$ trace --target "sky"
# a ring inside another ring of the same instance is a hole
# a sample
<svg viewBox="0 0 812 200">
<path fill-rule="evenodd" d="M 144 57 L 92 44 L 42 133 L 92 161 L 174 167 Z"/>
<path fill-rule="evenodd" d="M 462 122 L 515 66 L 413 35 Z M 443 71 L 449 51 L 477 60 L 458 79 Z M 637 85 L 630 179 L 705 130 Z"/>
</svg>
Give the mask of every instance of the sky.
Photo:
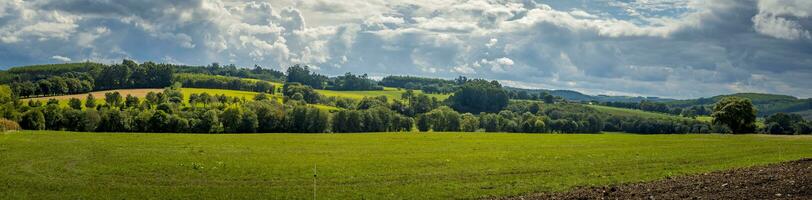
<svg viewBox="0 0 812 200">
<path fill-rule="evenodd" d="M 498 80 L 505 85 L 524 88 L 566 89 L 595 94 L 694 98 L 741 92 L 755 92 L 785 94 L 808 98 L 812 95 L 812 0 L 627 0 L 623 1 L 591 0 L 546 1 L 540 0 L 351 0 L 281 0 L 259 1 L 207 0 L 169 1 L 155 0 L 4 0 L 0 2 L 0 68 L 36 64 L 92 61 L 107 63 L 120 63 L 122 59 L 193 65 L 207 65 L 214 62 L 248 67 L 259 66 L 282 70 L 294 64 L 304 64 L 323 74 L 365 73 L 373 77 L 392 75 L 410 75 L 446 78 L 461 76 Z"/>
</svg>

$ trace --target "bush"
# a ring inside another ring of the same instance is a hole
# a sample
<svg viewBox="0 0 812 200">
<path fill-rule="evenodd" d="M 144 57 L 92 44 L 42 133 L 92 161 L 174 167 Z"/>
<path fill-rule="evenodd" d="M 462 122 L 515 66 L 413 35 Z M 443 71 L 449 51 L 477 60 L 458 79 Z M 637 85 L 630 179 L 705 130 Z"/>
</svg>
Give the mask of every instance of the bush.
<svg viewBox="0 0 812 200">
<path fill-rule="evenodd" d="M 5 132 L 5 131 L 16 130 L 21 130 L 21 129 L 20 125 L 16 122 L 4 118 L 0 118 L 0 131 Z"/>
</svg>

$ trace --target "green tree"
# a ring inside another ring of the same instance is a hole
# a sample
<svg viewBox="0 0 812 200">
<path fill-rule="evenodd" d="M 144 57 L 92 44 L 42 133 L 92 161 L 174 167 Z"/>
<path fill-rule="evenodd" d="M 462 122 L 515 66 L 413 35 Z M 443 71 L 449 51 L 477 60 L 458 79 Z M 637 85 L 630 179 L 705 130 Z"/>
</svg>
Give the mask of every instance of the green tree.
<svg viewBox="0 0 812 200">
<path fill-rule="evenodd" d="M 95 131 L 99 124 L 101 120 L 101 118 L 99 112 L 95 110 L 91 109 L 88 109 L 84 112 L 84 116 L 82 118 L 81 129 L 80 131 L 90 132 Z"/>
<path fill-rule="evenodd" d="M 461 131 L 468 132 L 475 132 L 479 127 L 479 123 L 480 123 L 477 117 L 472 114 L 468 113 L 466 113 L 462 115 L 462 119 L 460 123 L 460 127 Z"/>
<path fill-rule="evenodd" d="M 243 117 L 244 117 L 242 108 L 237 106 L 230 106 L 224 110 L 220 118 L 222 123 L 224 127 L 224 132 L 235 133 L 240 131 L 240 127 L 243 122 Z"/>
<path fill-rule="evenodd" d="M 70 98 L 69 102 L 68 103 L 69 107 L 73 109 L 81 110 L 82 108 L 82 103 L 80 99 L 76 98 Z"/>
<path fill-rule="evenodd" d="M 804 123 L 805 122 L 801 115 L 790 113 L 791 114 L 783 113 L 779 112 L 770 116 L 765 119 L 765 124 L 770 125 L 775 125 L 775 127 L 768 126 L 768 133 L 773 134 L 793 134 L 796 132 L 795 127 L 796 124 Z"/>
<path fill-rule="evenodd" d="M 508 103 L 508 96 L 506 92 L 498 82 L 494 81 L 490 82 L 483 80 L 471 80 L 473 81 L 468 81 L 456 92 L 447 100 L 451 107 L 458 111 L 471 113 L 488 112 L 497 112 L 503 109 Z"/>
<path fill-rule="evenodd" d="M 28 111 L 27 111 L 22 115 L 21 120 L 19 124 L 23 129 L 30 130 L 43 130 L 46 128 L 44 115 L 41 111 L 40 109 L 32 109 Z"/>
<path fill-rule="evenodd" d="M 88 94 L 86 98 L 85 105 L 86 108 L 96 108 L 96 101 L 95 97 L 91 94 Z"/>
<path fill-rule="evenodd" d="M 712 114 L 714 124 L 719 124 L 727 126 L 733 133 L 751 133 L 755 131 L 756 110 L 753 105 L 750 99 L 735 97 L 725 97 L 714 105 L 714 110 Z"/>
</svg>

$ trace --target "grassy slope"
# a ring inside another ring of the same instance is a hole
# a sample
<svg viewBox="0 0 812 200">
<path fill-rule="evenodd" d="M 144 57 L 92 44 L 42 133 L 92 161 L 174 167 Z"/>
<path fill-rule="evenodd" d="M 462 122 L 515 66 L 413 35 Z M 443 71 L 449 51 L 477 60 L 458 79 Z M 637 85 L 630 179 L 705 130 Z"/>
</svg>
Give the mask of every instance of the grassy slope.
<svg viewBox="0 0 812 200">
<path fill-rule="evenodd" d="M 443 199 L 514 195 L 535 192 L 562 190 L 576 186 L 652 180 L 671 176 L 755 165 L 812 157 L 812 136 L 729 135 L 651 135 L 609 134 L 587 135 L 454 133 L 404 134 L 267 134 L 204 135 L 182 134 L 124 134 L 41 132 L 25 132 L 0 133 L 0 194 L 0 199 L 137 199 L 156 197 L 168 199 L 211 198 L 223 199 L 312 198 L 314 165 L 317 171 L 317 194 L 319 199 Z"/>
<path fill-rule="evenodd" d="M 684 117 L 653 112 L 643 111 L 644 110 L 630 109 L 613 107 L 598 105 L 588 105 L 588 106 L 609 114 L 619 116 L 635 116 L 647 118 L 673 119 L 690 119 Z"/>
<path fill-rule="evenodd" d="M 386 96 L 390 99 L 400 99 L 402 94 L 407 90 L 401 89 L 400 91 L 396 88 L 385 87 L 384 90 L 374 91 L 344 91 L 322 90 L 315 90 L 319 93 L 326 96 L 334 96 L 343 97 L 347 98 L 360 99 L 364 97 L 369 97 Z M 435 97 L 441 100 L 448 98 L 449 94 L 427 94 L 428 96 Z M 421 93 L 420 89 L 414 92 Z"/>
</svg>

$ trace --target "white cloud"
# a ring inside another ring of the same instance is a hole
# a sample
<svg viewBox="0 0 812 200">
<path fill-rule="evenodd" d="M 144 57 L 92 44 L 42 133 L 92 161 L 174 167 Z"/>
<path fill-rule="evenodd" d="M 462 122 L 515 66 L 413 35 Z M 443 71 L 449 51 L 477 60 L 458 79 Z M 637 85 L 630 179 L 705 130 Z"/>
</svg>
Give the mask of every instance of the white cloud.
<svg viewBox="0 0 812 200">
<path fill-rule="evenodd" d="M 752 17 L 753 27 L 758 33 L 765 35 L 787 40 L 810 39 L 812 38 L 812 34 L 801 25 L 798 20 L 791 19 L 787 17 L 804 18 L 808 18 L 812 12 L 812 1 L 800 0 L 785 0 L 781 1 L 773 0 L 760 0 L 758 4 L 759 13 Z"/>
<path fill-rule="evenodd" d="M 308 64 L 324 73 L 336 75 L 346 72 L 377 74 L 405 74 L 438 77 L 454 77 L 462 74 L 482 78 L 504 80 L 560 89 L 575 89 L 588 92 L 621 94 L 628 93 L 680 97 L 696 97 L 743 90 L 784 92 L 799 95 L 812 94 L 812 90 L 800 83 L 812 76 L 812 52 L 808 49 L 811 2 L 806 0 L 762 1 L 719 0 L 715 1 L 683 0 L 594 1 L 578 2 L 571 1 L 479 0 L 464 1 L 452 0 L 331 1 L 325 0 L 267 1 L 215 0 L 189 1 L 101 1 L 89 4 L 79 0 L 0 1 L 0 51 L 13 53 L 0 56 L 0 65 L 30 64 L 57 60 L 53 55 L 80 60 L 115 62 L 122 58 L 129 58 L 201 65 L 213 62 L 232 63 L 242 66 L 260 65 L 282 69 L 292 64 Z M 760 77 L 787 76 L 792 73 L 793 78 L 764 80 Z M 691 88 L 680 82 L 690 82 Z"/>
<path fill-rule="evenodd" d="M 56 55 L 54 56 L 52 56 L 51 59 L 52 59 L 63 62 L 69 62 L 73 60 L 67 57 Z"/>
</svg>

